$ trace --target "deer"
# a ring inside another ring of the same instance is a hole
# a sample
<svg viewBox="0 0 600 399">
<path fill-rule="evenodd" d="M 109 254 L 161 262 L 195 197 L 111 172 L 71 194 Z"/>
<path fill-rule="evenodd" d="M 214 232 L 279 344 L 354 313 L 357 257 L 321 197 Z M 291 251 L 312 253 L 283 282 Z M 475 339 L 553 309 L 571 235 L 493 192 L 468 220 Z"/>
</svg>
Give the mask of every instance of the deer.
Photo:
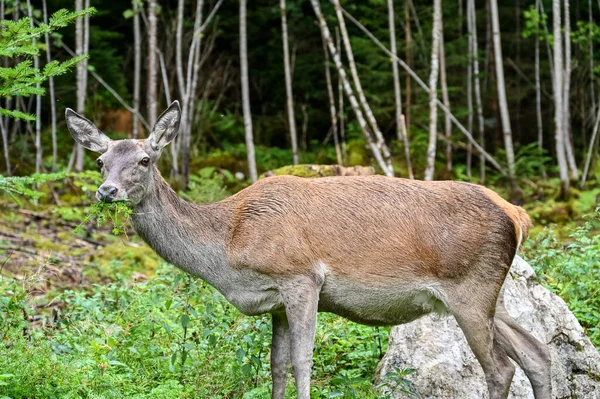
<svg viewBox="0 0 600 399">
<path fill-rule="evenodd" d="M 506 310 L 500 294 L 515 254 L 527 235 L 531 222 L 524 209 L 509 203 L 493 191 L 480 185 L 451 181 L 418 181 L 378 175 L 312 178 L 275 176 L 262 179 L 222 201 L 204 205 L 189 203 L 180 198 L 163 178 L 157 166 L 162 150 L 177 136 L 181 115 L 180 104 L 176 100 L 160 116 L 146 139 L 111 140 L 90 121 L 68 108 L 65 115 L 68 128 L 77 144 L 101 155 L 96 159 L 104 179 L 96 194 L 98 200 L 107 202 L 124 201 L 132 208 L 131 223 L 138 235 L 164 260 L 212 285 L 240 312 L 249 316 L 270 313 L 272 317 L 271 370 L 273 399 L 283 399 L 291 364 L 298 399 L 309 399 L 317 312 L 331 312 L 358 323 L 373 326 L 391 326 L 410 322 L 429 313 L 449 314 L 455 317 L 484 372 L 490 399 L 507 398 L 515 369 L 510 358 L 521 367 L 530 381 L 536 399 L 551 399 L 550 355 L 548 348 L 517 324 Z"/>
</svg>

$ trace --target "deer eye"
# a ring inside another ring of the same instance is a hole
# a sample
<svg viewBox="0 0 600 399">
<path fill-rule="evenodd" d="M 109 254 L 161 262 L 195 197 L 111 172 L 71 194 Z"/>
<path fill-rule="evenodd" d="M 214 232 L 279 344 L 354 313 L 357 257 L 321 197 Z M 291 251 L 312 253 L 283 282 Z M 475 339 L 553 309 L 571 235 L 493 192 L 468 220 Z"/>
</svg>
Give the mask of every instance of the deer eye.
<svg viewBox="0 0 600 399">
<path fill-rule="evenodd" d="M 150 158 L 148 157 L 144 157 L 140 162 L 141 165 L 144 166 L 148 166 L 150 162 Z"/>
<path fill-rule="evenodd" d="M 102 160 L 98 158 L 96 161 L 97 165 L 101 168 L 104 164 Z"/>
</svg>

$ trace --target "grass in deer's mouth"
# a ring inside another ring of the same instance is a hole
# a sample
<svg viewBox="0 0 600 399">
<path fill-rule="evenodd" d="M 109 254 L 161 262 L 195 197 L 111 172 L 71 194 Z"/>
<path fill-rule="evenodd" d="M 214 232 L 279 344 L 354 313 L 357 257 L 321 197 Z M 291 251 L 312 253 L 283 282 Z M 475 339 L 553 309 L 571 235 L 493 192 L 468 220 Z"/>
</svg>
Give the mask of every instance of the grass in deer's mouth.
<svg viewBox="0 0 600 399">
<path fill-rule="evenodd" d="M 100 228 L 107 222 L 112 224 L 112 233 L 115 235 L 126 234 L 132 209 L 129 205 L 128 201 L 122 201 L 107 202 L 101 201 L 94 204 L 90 207 L 90 212 L 76 228 L 76 232 L 82 231 L 87 224 L 95 222 L 98 228 Z"/>
</svg>

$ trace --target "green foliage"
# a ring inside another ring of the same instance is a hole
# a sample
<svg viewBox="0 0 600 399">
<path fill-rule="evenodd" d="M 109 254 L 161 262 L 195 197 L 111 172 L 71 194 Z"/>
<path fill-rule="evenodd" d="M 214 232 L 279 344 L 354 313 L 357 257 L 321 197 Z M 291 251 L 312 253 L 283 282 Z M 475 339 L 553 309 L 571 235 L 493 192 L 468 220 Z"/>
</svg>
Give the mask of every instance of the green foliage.
<svg viewBox="0 0 600 399">
<path fill-rule="evenodd" d="M 104 225 L 104 223 L 109 222 L 112 226 L 111 232 L 115 235 L 126 234 L 128 229 L 130 216 L 132 212 L 132 208 L 125 201 L 121 201 L 106 203 L 108 202 L 99 201 L 90 206 L 90 213 L 86 216 L 81 224 L 76 227 L 76 232 L 79 232 L 83 231 L 84 227 L 92 221 L 94 221 L 99 229 Z"/>
<path fill-rule="evenodd" d="M 33 67 L 32 57 L 39 55 L 40 48 L 31 41 L 40 38 L 44 35 L 66 26 L 84 15 L 95 13 L 94 7 L 76 12 L 70 12 L 64 9 L 56 12 L 51 16 L 48 24 L 42 23 L 32 27 L 28 16 L 15 21 L 4 19 L 0 21 L 0 56 L 12 58 L 17 57 L 26 58 L 13 67 L 0 67 L 0 97 L 44 95 L 45 91 L 40 85 L 48 79 L 65 73 L 82 59 L 88 57 L 84 55 L 69 59 L 63 62 L 54 61 L 49 63 L 41 70 Z M 11 110 L 0 108 L 0 114 L 29 121 L 35 120 L 35 116 L 16 110 Z"/>
<path fill-rule="evenodd" d="M 20 202 L 17 196 L 19 195 L 32 200 L 36 200 L 44 196 L 46 194 L 32 187 L 33 186 L 38 186 L 45 183 L 66 177 L 66 173 L 54 173 L 52 174 L 34 174 L 29 176 L 9 177 L 0 176 L 0 193 L 3 192 L 10 196 L 16 202 L 20 204 Z"/>
<path fill-rule="evenodd" d="M 576 228 L 569 235 L 571 242 L 566 245 L 557 239 L 557 232 L 548 228 L 534 239 L 527 241 L 525 247 L 527 258 L 544 284 L 564 299 L 581 324 L 596 347 L 600 347 L 600 267 L 600 236 L 597 231 L 600 227 L 600 207 L 595 212 L 587 217 L 584 225 Z"/>
<path fill-rule="evenodd" d="M 230 195 L 226 187 L 226 183 L 232 183 L 235 179 L 233 175 L 227 170 L 223 169 L 219 170 L 214 167 L 206 167 L 199 170 L 197 173 L 190 176 L 190 182 L 187 190 L 179 193 L 186 200 L 199 204 L 213 203 L 226 198 Z"/>
</svg>

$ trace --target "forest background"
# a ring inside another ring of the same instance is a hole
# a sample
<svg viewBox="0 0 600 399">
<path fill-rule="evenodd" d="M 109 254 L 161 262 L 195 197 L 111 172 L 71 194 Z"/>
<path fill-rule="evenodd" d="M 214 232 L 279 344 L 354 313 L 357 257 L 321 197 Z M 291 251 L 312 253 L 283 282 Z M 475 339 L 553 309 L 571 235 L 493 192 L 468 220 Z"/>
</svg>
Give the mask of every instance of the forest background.
<svg viewBox="0 0 600 399">
<path fill-rule="evenodd" d="M 0 82 L 2 149 L 0 156 L 0 273 L 0 397 L 184 397 L 188 396 L 263 397 L 268 389 L 268 321 L 242 317 L 208 287 L 164 265 L 128 228 L 126 209 L 103 210 L 94 205 L 93 193 L 100 182 L 94 154 L 77 149 L 63 121 L 65 107 L 75 108 L 113 138 L 144 137 L 158 114 L 177 98 L 185 113 L 179 137 L 162 159 L 162 173 L 184 198 L 202 203 L 217 201 L 245 187 L 265 172 L 319 175 L 314 169 L 285 167 L 291 164 L 373 166 L 377 173 L 422 179 L 451 179 L 485 184 L 528 210 L 536 225 L 524 250 L 542 282 L 565 299 L 596 345 L 600 346 L 600 252 L 598 199 L 600 195 L 599 129 L 600 119 L 600 1 L 482 1 L 468 0 L 427 2 L 372 0 L 349 2 L 305 0 L 256 1 L 74 1 L 1 1 L 2 28 Z M 374 397 L 373 372 L 385 348 L 388 330 L 361 327 L 324 314 L 316 353 L 315 392 L 316 397 Z M 10 35 L 26 34 L 60 9 L 81 10 L 50 29 L 19 41 L 26 50 L 18 52 L 6 43 Z M 401 370 L 392 383 L 409 384 L 410 370 Z M 391 53 L 384 50 L 350 18 L 354 17 Z M 43 71 L 28 75 L 25 65 Z"/>
</svg>

